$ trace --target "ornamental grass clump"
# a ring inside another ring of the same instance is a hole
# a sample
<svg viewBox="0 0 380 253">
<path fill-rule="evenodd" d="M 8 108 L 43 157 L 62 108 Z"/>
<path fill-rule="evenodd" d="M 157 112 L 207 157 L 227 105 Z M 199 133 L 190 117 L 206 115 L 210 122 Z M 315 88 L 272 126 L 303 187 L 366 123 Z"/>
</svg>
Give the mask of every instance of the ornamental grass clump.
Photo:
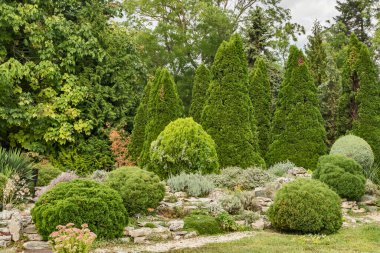
<svg viewBox="0 0 380 253">
<path fill-rule="evenodd" d="M 298 179 L 287 184 L 278 191 L 275 197 L 274 202 L 270 207 L 268 211 L 268 216 L 273 227 L 277 229 L 290 232 L 319 234 L 330 234 L 339 230 L 342 225 L 342 221 L 341 200 L 338 195 L 325 184 L 316 180 L 304 179 Z"/>
<path fill-rule="evenodd" d="M 88 229 L 88 224 L 81 224 L 81 229 L 74 227 L 74 223 L 70 223 L 65 226 L 59 225 L 56 227 L 57 231 L 52 232 L 49 237 L 49 243 L 51 244 L 54 253 L 86 253 L 90 252 L 91 247 L 95 239 L 96 239 L 96 235 Z"/>
</svg>

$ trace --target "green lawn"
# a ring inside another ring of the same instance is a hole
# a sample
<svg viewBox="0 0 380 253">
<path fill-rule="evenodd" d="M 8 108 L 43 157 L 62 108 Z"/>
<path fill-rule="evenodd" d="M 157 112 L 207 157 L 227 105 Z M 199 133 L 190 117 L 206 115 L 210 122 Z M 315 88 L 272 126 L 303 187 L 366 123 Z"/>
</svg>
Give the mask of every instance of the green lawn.
<svg viewBox="0 0 380 253">
<path fill-rule="evenodd" d="M 293 235 L 276 233 L 274 232 L 258 232 L 255 236 L 237 241 L 219 244 L 210 244 L 201 248 L 173 251 L 171 252 L 196 253 L 202 252 L 213 253 L 246 253 L 250 252 L 255 253 L 292 253 L 305 252 L 326 253 L 337 252 L 341 253 L 366 252 L 380 252 L 380 226 L 372 224 L 370 225 L 363 225 L 353 228 L 342 229 L 336 234 L 328 236 Z"/>
</svg>

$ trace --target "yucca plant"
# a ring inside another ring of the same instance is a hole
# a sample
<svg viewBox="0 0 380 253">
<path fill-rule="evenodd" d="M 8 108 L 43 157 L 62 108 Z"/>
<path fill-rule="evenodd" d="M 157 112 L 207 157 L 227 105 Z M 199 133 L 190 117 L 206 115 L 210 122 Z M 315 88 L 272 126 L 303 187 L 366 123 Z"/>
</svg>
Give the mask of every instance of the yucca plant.
<svg viewBox="0 0 380 253">
<path fill-rule="evenodd" d="M 15 149 L 11 150 L 7 150 L 1 147 L 0 148 L 0 172 L 9 178 L 10 177 L 15 174 L 19 175 L 21 179 L 25 179 L 28 183 L 33 180 L 33 173 L 34 165 L 30 158 L 23 154 L 22 154 L 20 150 Z"/>
</svg>

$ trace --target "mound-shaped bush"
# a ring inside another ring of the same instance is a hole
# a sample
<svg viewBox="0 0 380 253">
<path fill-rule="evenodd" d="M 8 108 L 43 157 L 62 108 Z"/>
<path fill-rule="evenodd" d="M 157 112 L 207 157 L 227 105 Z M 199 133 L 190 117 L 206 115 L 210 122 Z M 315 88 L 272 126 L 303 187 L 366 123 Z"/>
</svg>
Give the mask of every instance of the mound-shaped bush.
<svg viewBox="0 0 380 253">
<path fill-rule="evenodd" d="M 46 186 L 54 179 L 59 176 L 62 172 L 61 170 L 55 167 L 48 163 L 49 164 L 37 165 L 38 171 L 38 175 L 37 186 Z"/>
<path fill-rule="evenodd" d="M 330 154 L 339 154 L 344 155 L 353 159 L 357 162 L 362 166 L 364 170 L 368 171 L 372 166 L 374 162 L 374 154 L 370 145 L 363 139 L 354 135 L 348 135 L 341 137 L 335 142 L 331 148 Z"/>
<path fill-rule="evenodd" d="M 350 158 L 343 155 L 326 155 L 319 158 L 317 166 L 317 170 L 313 174 L 313 178 L 317 179 L 325 183 L 338 193 L 341 197 L 353 200 L 357 200 L 364 195 L 365 191 L 365 178 L 363 174 L 363 170 L 359 163 Z"/>
<path fill-rule="evenodd" d="M 55 231 L 57 225 L 73 223 L 78 227 L 85 223 L 89 225 L 89 229 L 95 233 L 99 238 L 112 239 L 122 236 L 124 228 L 128 223 L 128 215 L 120 196 L 116 191 L 104 185 L 88 180 L 82 180 L 78 179 L 73 181 L 59 183 L 53 188 L 42 195 L 36 203 L 32 211 L 32 216 L 33 220 L 36 225 L 39 234 L 46 240 L 51 232 Z"/>
<path fill-rule="evenodd" d="M 336 232 L 342 225 L 341 201 L 338 195 L 325 184 L 316 180 L 303 179 L 299 179 L 287 184 L 277 192 L 274 202 L 270 207 L 268 211 L 268 216 L 273 226 L 278 229 L 291 232 L 308 233 L 317 233 L 330 234 Z"/>
<path fill-rule="evenodd" d="M 153 173 L 136 167 L 122 167 L 107 174 L 106 184 L 117 191 L 123 199 L 123 202 L 129 214 L 146 213 L 148 208 L 154 208 L 158 206 L 160 201 L 164 198 L 165 192 L 165 187 L 163 183 L 161 183 L 159 177 Z"/>
<path fill-rule="evenodd" d="M 184 229 L 187 230 L 195 231 L 200 235 L 204 235 L 219 234 L 223 232 L 223 229 L 220 224 L 216 218 L 206 214 L 192 214 L 184 218 Z"/>
<path fill-rule="evenodd" d="M 189 173 L 196 173 L 207 174 L 219 171 L 219 164 L 214 142 L 212 138 L 203 130 L 202 126 L 197 123 L 191 118 L 182 118 L 174 121 L 167 125 L 163 131 L 159 135 L 157 139 L 151 144 L 150 155 L 150 163 L 148 167 L 162 178 L 167 178 L 172 175 L 176 175 L 182 172 Z"/>
</svg>

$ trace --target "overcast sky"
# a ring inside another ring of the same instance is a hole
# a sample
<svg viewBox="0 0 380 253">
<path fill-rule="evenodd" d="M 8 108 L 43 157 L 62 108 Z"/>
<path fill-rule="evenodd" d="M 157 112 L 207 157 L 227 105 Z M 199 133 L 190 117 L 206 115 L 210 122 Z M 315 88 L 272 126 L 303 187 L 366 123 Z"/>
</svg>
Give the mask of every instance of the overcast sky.
<svg viewBox="0 0 380 253">
<path fill-rule="evenodd" d="M 282 0 L 281 5 L 291 10 L 291 14 L 293 18 L 293 22 L 296 22 L 304 26 L 306 31 L 306 35 L 300 37 L 297 43 L 298 46 L 303 47 L 307 39 L 307 35 L 310 33 L 314 20 L 318 19 L 322 25 L 326 25 L 325 21 L 337 15 L 337 12 L 335 8 L 336 0 Z"/>
</svg>

